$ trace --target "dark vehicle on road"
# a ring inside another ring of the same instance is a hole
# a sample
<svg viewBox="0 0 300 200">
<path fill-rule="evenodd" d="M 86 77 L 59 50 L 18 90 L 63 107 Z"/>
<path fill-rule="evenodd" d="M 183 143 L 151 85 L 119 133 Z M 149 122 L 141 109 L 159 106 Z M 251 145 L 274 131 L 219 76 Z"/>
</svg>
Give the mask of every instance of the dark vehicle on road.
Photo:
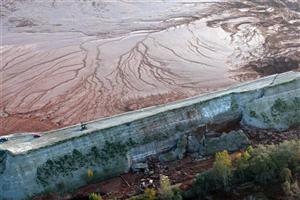
<svg viewBox="0 0 300 200">
<path fill-rule="evenodd" d="M 8 141 L 8 138 L 3 138 L 5 137 L 1 138 L 0 139 L 0 143 L 3 143 Z"/>
<path fill-rule="evenodd" d="M 41 135 L 37 133 L 34 133 L 32 134 L 33 138 L 37 138 L 41 137 Z"/>
</svg>

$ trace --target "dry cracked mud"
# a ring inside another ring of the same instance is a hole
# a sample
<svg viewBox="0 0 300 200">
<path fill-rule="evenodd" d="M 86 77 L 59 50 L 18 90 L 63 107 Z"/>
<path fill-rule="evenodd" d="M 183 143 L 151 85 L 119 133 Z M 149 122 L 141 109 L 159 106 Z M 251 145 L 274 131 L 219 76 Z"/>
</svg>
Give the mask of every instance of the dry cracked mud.
<svg viewBox="0 0 300 200">
<path fill-rule="evenodd" d="M 262 76 L 293 70 L 300 71 L 300 0 L 287 0 L 203 1 L 132 1 L 126 0 L 114 1 L 92 0 L 1 0 L 1 44 L 0 49 L 1 63 L 0 134 L 33 131 L 44 131 L 102 117 L 109 116 L 147 106 L 165 103 L 223 88 L 243 81 L 255 79 Z"/>
</svg>

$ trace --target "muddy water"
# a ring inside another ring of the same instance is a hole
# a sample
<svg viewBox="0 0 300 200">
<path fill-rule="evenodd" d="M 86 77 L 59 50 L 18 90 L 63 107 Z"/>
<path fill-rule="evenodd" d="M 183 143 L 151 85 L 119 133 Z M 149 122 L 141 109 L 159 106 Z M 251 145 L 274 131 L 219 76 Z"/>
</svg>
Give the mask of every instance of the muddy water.
<svg viewBox="0 0 300 200">
<path fill-rule="evenodd" d="M 153 105 L 164 103 L 222 88 L 239 82 L 289 70 L 300 70 L 300 2 L 296 0 L 237 1 L 170 1 L 142 1 L 52 0 L 3 0 L 1 4 L 1 65 L 0 134 L 27 131 L 43 131 Z"/>
</svg>

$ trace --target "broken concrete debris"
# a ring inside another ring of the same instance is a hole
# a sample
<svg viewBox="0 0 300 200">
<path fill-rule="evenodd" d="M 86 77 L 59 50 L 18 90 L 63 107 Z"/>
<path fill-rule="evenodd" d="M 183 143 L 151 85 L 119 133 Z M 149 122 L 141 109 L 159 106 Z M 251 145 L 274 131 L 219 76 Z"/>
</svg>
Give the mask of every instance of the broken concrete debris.
<svg viewBox="0 0 300 200">
<path fill-rule="evenodd" d="M 193 153 L 198 152 L 200 147 L 200 143 L 196 137 L 192 135 L 190 135 L 189 137 L 188 135 L 188 139 L 187 152 L 189 153 Z"/>
<path fill-rule="evenodd" d="M 237 130 L 239 131 L 232 131 L 228 133 L 224 133 L 219 137 L 206 138 L 200 147 L 200 155 L 204 156 L 213 155 L 218 152 L 225 150 L 231 152 L 239 150 L 245 148 L 250 145 L 250 142 L 246 135 L 242 130 Z"/>
<path fill-rule="evenodd" d="M 160 161 L 163 162 L 167 162 L 175 160 L 182 159 L 184 156 L 186 152 L 187 148 L 188 141 L 186 136 L 185 135 L 179 139 L 176 144 L 175 148 L 174 148 L 168 152 L 160 155 L 159 158 Z"/>
<path fill-rule="evenodd" d="M 167 152 L 160 155 L 158 159 L 162 162 L 167 162 L 182 159 L 186 153 L 198 153 L 199 156 L 209 156 L 213 155 L 218 152 L 225 150 L 232 152 L 242 149 L 246 148 L 250 145 L 250 141 L 246 135 L 241 129 L 237 131 L 232 131 L 228 133 L 221 133 L 215 134 L 217 133 L 212 134 L 208 133 L 209 137 L 202 139 L 199 141 L 196 136 L 184 136 L 179 139 L 175 147 L 171 150 Z M 214 135 L 216 137 L 211 137 Z"/>
<path fill-rule="evenodd" d="M 134 172 L 144 172 L 144 173 L 149 171 L 149 167 L 147 163 L 143 162 L 139 162 L 141 163 L 133 163 L 131 167 L 131 170 Z"/>
</svg>

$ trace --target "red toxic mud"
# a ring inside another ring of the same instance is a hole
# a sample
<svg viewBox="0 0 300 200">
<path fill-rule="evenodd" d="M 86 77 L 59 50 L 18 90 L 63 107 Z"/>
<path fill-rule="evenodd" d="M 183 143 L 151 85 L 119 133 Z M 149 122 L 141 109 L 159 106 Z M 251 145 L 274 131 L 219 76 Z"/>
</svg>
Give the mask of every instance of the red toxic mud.
<svg viewBox="0 0 300 200">
<path fill-rule="evenodd" d="M 241 2 L 233 1 L 183 1 L 108 1 L 86 0 L 56 1 L 26 0 L 22 1 L 10 0 L 2 0 L 1 5 L 1 45 L 0 49 L 1 61 L 0 135 L 18 132 L 44 131 L 77 123 L 176 100 L 212 91 L 232 85 L 242 81 L 254 79 L 263 76 L 290 70 L 299 70 L 300 50 L 299 34 L 300 30 L 299 1 L 245 1 Z"/>
</svg>

